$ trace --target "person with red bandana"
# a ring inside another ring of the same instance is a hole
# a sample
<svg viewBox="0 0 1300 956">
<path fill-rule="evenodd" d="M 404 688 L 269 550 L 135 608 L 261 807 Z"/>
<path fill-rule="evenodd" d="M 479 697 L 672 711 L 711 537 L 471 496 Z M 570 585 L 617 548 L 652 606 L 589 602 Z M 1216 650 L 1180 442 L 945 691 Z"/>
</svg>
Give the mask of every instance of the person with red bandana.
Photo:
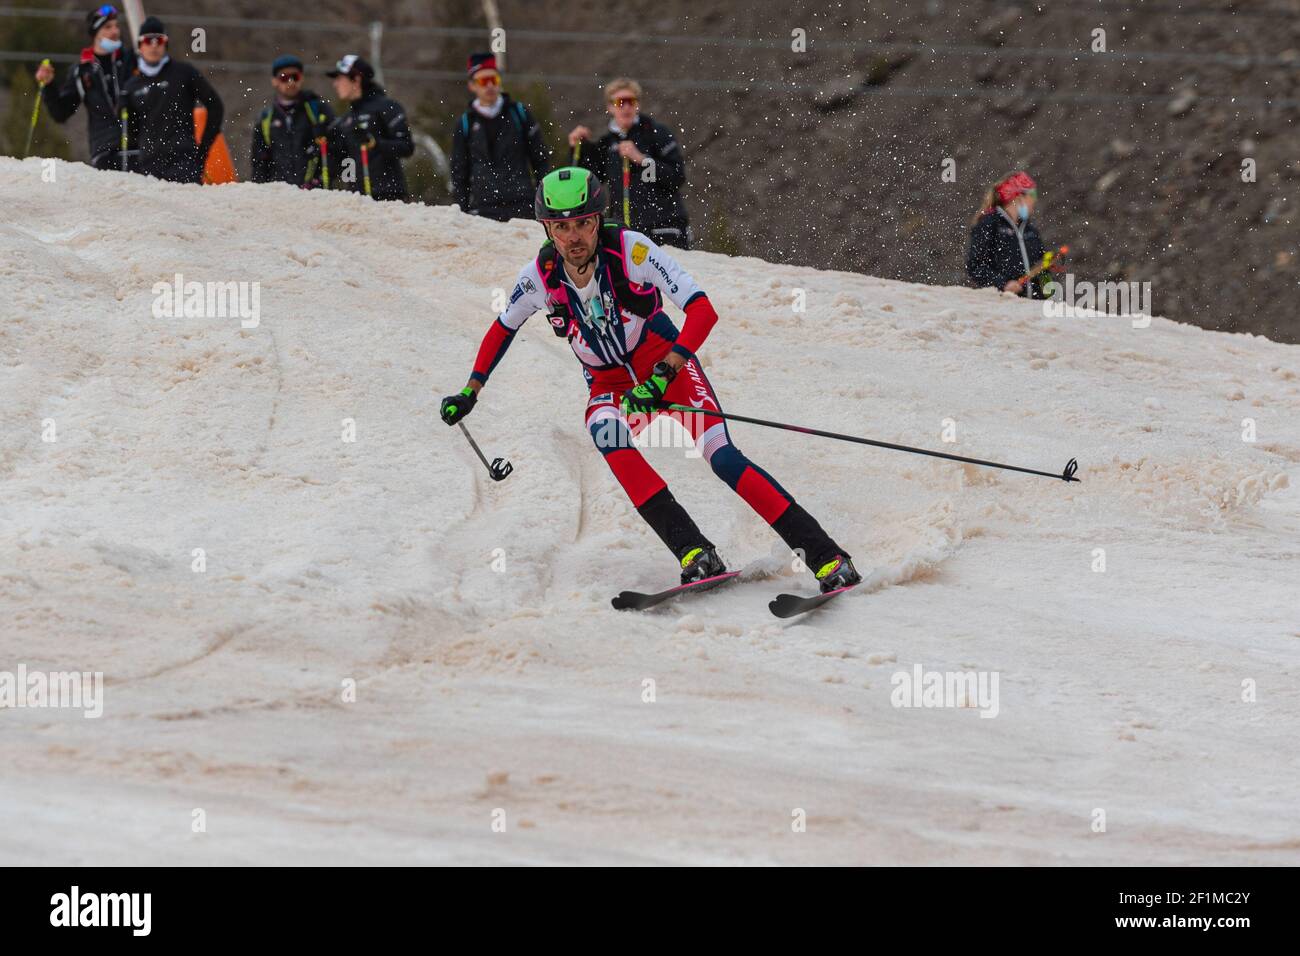
<svg viewBox="0 0 1300 956">
<path fill-rule="evenodd" d="M 602 223 L 607 201 L 605 186 L 589 170 L 568 166 L 546 175 L 535 193 L 535 217 L 544 224 L 548 238 L 537 257 L 522 268 L 508 305 L 485 334 L 466 388 L 442 400 L 441 416 L 449 426 L 460 422 L 474 408 L 480 392 L 526 318 L 545 309 L 556 336 L 566 339 L 580 362 L 590 391 L 584 421 L 600 453 L 634 506 L 679 561 L 683 585 L 724 574 L 725 566 L 717 551 L 630 439 L 658 415 L 671 415 L 687 430 L 716 475 L 737 492 L 812 569 L 824 593 L 861 582 L 849 556 L 771 475 L 750 460 L 732 443 L 725 421 L 713 416 L 663 410 L 668 403 L 721 412 L 718 399 L 696 356 L 719 317 L 704 292 L 671 255 L 644 234 L 615 223 Z M 686 313 L 680 332 L 662 307 L 665 296 Z"/>
<path fill-rule="evenodd" d="M 1008 175 L 987 192 L 980 212 L 973 221 L 967 259 L 967 272 L 973 287 L 991 287 L 1027 298 L 1044 298 L 1039 281 L 1027 281 L 1023 278 L 1042 263 L 1045 247 L 1036 227 L 1030 220 L 1037 198 L 1036 182 L 1025 172 L 1019 171 Z M 1045 273 L 1041 273 L 1043 283 L 1051 278 Z"/>
</svg>

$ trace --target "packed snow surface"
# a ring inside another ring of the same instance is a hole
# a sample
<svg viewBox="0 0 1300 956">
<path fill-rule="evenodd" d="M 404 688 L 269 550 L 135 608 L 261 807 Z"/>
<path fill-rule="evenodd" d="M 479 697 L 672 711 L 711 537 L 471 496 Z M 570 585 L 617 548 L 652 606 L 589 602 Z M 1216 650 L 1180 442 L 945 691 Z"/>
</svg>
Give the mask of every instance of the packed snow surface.
<svg viewBox="0 0 1300 956">
<path fill-rule="evenodd" d="M 0 710 L 0 861 L 10 863 L 1240 863 L 1300 864 L 1300 536 L 1300 349 L 1262 339 L 1118 317 L 1044 318 L 1040 306 L 987 291 L 932 287 L 697 252 L 680 254 L 722 316 L 701 354 L 724 409 L 1053 471 L 1079 458 L 1077 485 L 744 425 L 731 428 L 737 444 L 782 483 L 851 551 L 869 582 L 807 618 L 779 622 L 765 606 L 776 593 L 815 591 L 767 526 L 683 447 L 646 452 L 743 580 L 725 589 L 644 614 L 612 611 L 613 594 L 674 584 L 675 563 L 618 489 L 582 424 L 587 394 L 575 358 L 539 315 L 522 330 L 467 423 L 487 455 L 514 463 L 508 480 L 492 483 L 460 433 L 438 420 L 438 398 L 463 386 L 481 336 L 542 237 L 536 223 L 492 224 L 445 208 L 393 205 L 281 186 L 182 187 L 71 165 L 0 159 L 0 672 L 103 672 L 103 717 L 37 706 Z M 155 284 L 183 281 L 259 283 L 260 323 L 246 329 L 238 317 L 154 317 Z M 973 671 L 997 687 L 996 706 L 894 706 L 918 664 L 923 674 Z"/>
</svg>

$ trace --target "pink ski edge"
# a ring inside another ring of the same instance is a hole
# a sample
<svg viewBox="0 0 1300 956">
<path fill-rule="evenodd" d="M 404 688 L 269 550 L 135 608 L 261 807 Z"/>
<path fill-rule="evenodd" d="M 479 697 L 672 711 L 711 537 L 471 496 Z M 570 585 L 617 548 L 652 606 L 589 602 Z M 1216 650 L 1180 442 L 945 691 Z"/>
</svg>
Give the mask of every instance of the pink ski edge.
<svg viewBox="0 0 1300 956">
<path fill-rule="evenodd" d="M 684 590 L 695 588 L 711 582 L 717 582 L 729 579 L 737 576 L 742 572 L 738 571 L 729 571 L 722 574 L 703 579 L 687 584 L 679 585 L 670 589 L 666 593 L 673 593 Z"/>
</svg>

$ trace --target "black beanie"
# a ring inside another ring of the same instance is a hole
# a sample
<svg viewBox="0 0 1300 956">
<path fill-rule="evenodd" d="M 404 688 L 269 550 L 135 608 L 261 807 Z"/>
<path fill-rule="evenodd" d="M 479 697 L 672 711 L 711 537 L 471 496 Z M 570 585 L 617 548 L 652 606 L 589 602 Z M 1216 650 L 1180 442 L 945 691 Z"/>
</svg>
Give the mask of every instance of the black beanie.
<svg viewBox="0 0 1300 956">
<path fill-rule="evenodd" d="M 157 16 L 149 16 L 141 24 L 138 35 L 141 36 L 156 34 L 166 35 L 166 30 L 162 21 Z"/>
<path fill-rule="evenodd" d="M 117 12 L 113 7 L 104 5 L 86 15 L 88 34 L 93 37 L 108 21 L 117 19 Z"/>
</svg>

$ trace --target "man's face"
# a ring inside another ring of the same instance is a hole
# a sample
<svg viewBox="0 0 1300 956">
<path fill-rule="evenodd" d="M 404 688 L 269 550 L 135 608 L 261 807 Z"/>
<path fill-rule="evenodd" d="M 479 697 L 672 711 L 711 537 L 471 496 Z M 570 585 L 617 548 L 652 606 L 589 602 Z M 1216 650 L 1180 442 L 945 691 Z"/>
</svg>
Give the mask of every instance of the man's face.
<svg viewBox="0 0 1300 956">
<path fill-rule="evenodd" d="M 547 224 L 549 233 L 561 255 L 568 264 L 577 267 L 585 265 L 595 253 L 600 215 L 591 215 L 579 219 L 554 221 Z"/>
<path fill-rule="evenodd" d="M 290 66 L 280 70 L 272 77 L 272 85 L 278 95 L 284 99 L 295 99 L 298 95 L 301 87 L 302 73 L 297 67 Z"/>
<path fill-rule="evenodd" d="M 501 76 L 494 71 L 484 70 L 476 74 L 469 84 L 469 91 L 485 106 L 491 107 L 500 96 Z"/>
<path fill-rule="evenodd" d="M 94 39 L 94 45 L 98 48 L 102 40 L 106 40 L 115 41 L 120 40 L 121 34 L 120 26 L 116 18 L 106 22 L 96 33 Z"/>
<path fill-rule="evenodd" d="M 162 34 L 147 34 L 140 37 L 138 47 L 141 58 L 151 65 L 160 62 L 166 54 L 167 48 L 167 37 Z"/>
<path fill-rule="evenodd" d="M 624 131 L 628 130 L 635 121 L 639 110 L 639 100 L 631 90 L 615 90 L 607 100 L 607 109 L 617 125 Z"/>
<path fill-rule="evenodd" d="M 360 98 L 362 83 L 360 77 L 353 77 L 346 75 L 341 75 L 333 78 L 333 85 L 337 96 L 346 101 L 352 101 Z"/>
</svg>

